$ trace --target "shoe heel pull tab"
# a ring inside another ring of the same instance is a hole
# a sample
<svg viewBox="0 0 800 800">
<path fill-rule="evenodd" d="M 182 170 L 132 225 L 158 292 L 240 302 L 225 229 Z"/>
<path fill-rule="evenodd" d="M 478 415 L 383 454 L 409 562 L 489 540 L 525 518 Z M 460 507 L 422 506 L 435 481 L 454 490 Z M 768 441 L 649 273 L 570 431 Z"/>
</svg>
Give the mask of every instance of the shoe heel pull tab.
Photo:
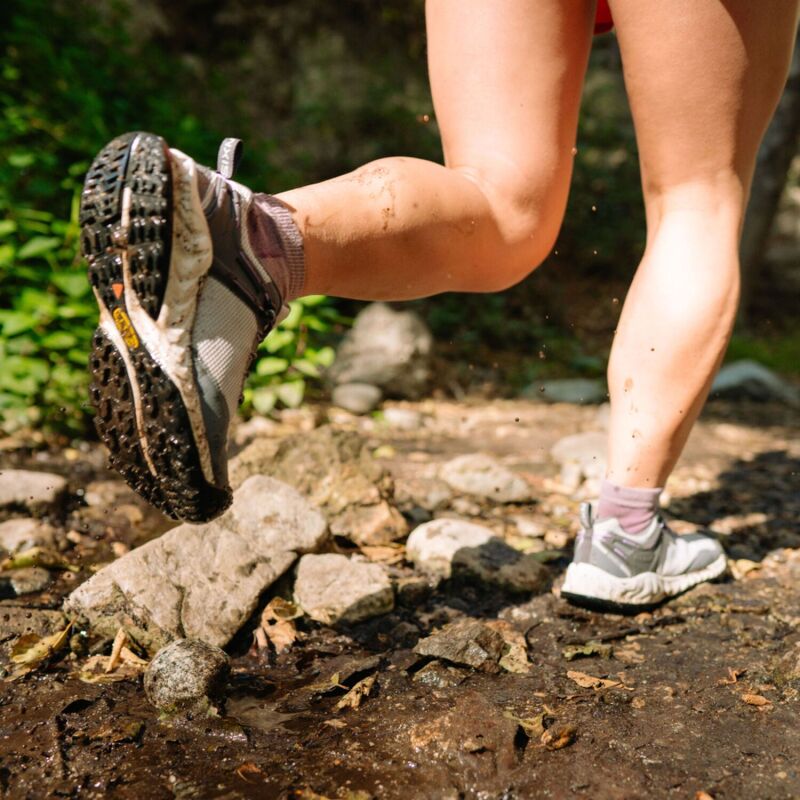
<svg viewBox="0 0 800 800">
<path fill-rule="evenodd" d="M 241 139 L 231 138 L 225 138 L 219 147 L 217 163 L 217 170 L 225 179 L 232 179 L 233 176 L 241 160 L 243 149 L 243 145 Z"/>
<path fill-rule="evenodd" d="M 592 508 L 591 503 L 585 502 L 580 504 L 580 522 L 583 529 L 588 532 L 592 530 L 593 524 L 593 517 Z"/>
</svg>

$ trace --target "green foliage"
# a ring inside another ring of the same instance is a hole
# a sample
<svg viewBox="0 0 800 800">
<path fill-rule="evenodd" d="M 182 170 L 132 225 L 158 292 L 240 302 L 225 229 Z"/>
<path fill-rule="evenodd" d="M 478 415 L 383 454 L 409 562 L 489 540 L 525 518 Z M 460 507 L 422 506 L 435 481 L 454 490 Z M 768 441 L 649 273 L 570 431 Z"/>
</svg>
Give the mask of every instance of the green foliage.
<svg viewBox="0 0 800 800">
<path fill-rule="evenodd" d="M 254 371 L 244 392 L 244 412 L 254 410 L 262 414 L 268 413 L 278 404 L 293 408 L 299 406 L 305 394 L 307 380 L 319 380 L 322 370 L 332 364 L 335 353 L 332 347 L 318 344 L 338 326 L 349 321 L 337 312 L 330 301 L 323 296 L 308 296 L 291 303 L 289 314 L 259 347 L 259 354 Z"/>
<path fill-rule="evenodd" d="M 59 220 L 52 213 L 26 208 L 2 208 L 4 218 L 0 223 L 0 388 L 0 418 L 8 428 L 38 424 L 78 432 L 82 430 L 86 411 L 88 350 L 96 309 L 83 267 L 76 259 L 78 237 L 77 200 L 75 196 L 69 220 Z"/>
</svg>

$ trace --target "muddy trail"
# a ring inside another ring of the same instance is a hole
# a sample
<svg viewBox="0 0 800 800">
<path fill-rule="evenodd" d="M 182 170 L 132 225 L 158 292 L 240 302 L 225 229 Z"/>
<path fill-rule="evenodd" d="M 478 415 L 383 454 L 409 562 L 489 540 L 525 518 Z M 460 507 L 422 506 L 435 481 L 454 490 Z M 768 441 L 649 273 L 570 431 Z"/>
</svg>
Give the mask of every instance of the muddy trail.
<svg viewBox="0 0 800 800">
<path fill-rule="evenodd" d="M 36 517 L 50 524 L 63 564 L 49 566 L 45 587 L 21 594 L 0 581 L 0 648 L 6 678 L 0 681 L 0 792 L 11 798 L 437 798 L 791 798 L 800 796 L 800 452 L 797 412 L 778 405 L 710 402 L 669 485 L 666 515 L 680 533 L 708 526 L 719 534 L 730 557 L 731 576 L 697 588 L 651 612 L 626 616 L 575 609 L 558 596 L 577 528 L 577 505 L 594 491 L 601 453 L 586 448 L 605 426 L 605 409 L 514 401 L 425 402 L 395 405 L 397 413 L 362 418 L 320 407 L 242 425 L 236 433 L 239 452 L 261 441 L 268 452 L 289 436 L 304 436 L 322 424 L 363 435 L 374 457 L 394 477 L 396 503 L 412 527 L 433 517 L 481 522 L 520 552 L 533 553 L 547 570 L 548 584 L 539 594 L 514 592 L 458 575 L 437 584 L 414 571 L 401 544 L 369 547 L 336 535 L 328 549 L 384 564 L 395 590 L 394 610 L 359 623 L 325 626 L 302 616 L 292 621 L 291 643 L 281 648 L 254 635 L 265 603 L 288 590 L 284 576 L 261 599 L 258 609 L 226 648 L 233 668 L 222 713 L 166 716 L 147 703 L 135 654 L 129 670 L 88 668 L 110 653 L 109 640 L 74 641 L 36 669 L 16 678 L 11 657 L 25 635 L 30 642 L 63 628 L 62 602 L 83 580 L 173 526 L 125 489 L 104 467 L 104 454 L 93 443 L 62 449 L 2 440 L 2 469 L 32 469 L 64 475 L 68 484 L 58 503 L 45 509 L 6 508 L 2 518 Z M 433 512 L 413 500 L 435 486 L 442 464 L 461 454 L 490 454 L 533 487 L 533 501 L 496 503 L 455 495 L 437 501 Z M 434 655 L 419 643 L 443 631 L 446 638 L 468 630 L 471 642 L 501 635 L 506 654 L 467 666 L 471 657 Z M 589 434 L 565 457 L 554 445 L 575 434 Z"/>
</svg>

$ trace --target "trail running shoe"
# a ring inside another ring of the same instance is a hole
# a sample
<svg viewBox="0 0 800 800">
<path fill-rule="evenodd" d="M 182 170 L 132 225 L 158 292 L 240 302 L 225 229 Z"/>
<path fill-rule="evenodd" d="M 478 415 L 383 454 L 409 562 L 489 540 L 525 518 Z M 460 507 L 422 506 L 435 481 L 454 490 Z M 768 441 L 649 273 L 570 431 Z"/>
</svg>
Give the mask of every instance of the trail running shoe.
<svg viewBox="0 0 800 800">
<path fill-rule="evenodd" d="M 588 607 L 624 611 L 635 611 L 656 605 L 667 597 L 680 594 L 696 584 L 716 578 L 726 571 L 726 557 L 720 543 L 710 535 L 703 534 L 677 535 L 657 516 L 647 530 L 634 536 L 626 534 L 615 518 L 596 522 L 592 519 L 591 506 L 585 502 L 581 507 L 582 530 L 576 542 L 574 559 L 568 568 L 560 594 L 574 604 Z"/>
<path fill-rule="evenodd" d="M 274 325 L 282 300 L 252 251 L 245 223 L 252 193 L 230 179 L 242 147 L 238 140 L 227 139 L 222 143 L 217 173 L 199 165 L 154 134 L 136 132 L 113 139 L 96 157 L 85 180 L 80 209 L 81 245 L 100 312 L 90 363 L 96 429 L 109 451 L 111 464 L 139 494 L 172 518 L 200 523 L 219 515 L 232 501 L 227 475 L 227 435 L 256 346 Z"/>
</svg>

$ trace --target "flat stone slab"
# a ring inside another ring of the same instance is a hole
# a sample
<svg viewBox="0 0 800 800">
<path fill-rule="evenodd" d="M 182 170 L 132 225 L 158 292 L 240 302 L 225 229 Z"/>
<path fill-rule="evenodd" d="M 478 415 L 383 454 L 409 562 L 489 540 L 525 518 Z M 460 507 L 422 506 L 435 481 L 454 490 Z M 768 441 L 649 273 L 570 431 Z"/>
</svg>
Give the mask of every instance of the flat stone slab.
<svg viewBox="0 0 800 800">
<path fill-rule="evenodd" d="M 267 476 L 252 476 L 235 492 L 233 506 L 220 518 L 204 525 L 183 524 L 118 559 L 77 588 L 65 601 L 66 613 L 79 615 L 100 635 L 112 636 L 121 626 L 152 653 L 175 638 L 193 638 L 224 647 L 254 610 L 262 592 L 291 567 L 298 555 L 317 549 L 327 537 L 326 519 L 297 490 Z"/>
<path fill-rule="evenodd" d="M 65 478 L 56 474 L 27 470 L 2 470 L 0 474 L 0 508 L 23 507 L 33 511 L 39 511 L 59 501 L 63 496 L 66 490 L 67 482 Z"/>
<path fill-rule="evenodd" d="M 354 623 L 391 611 L 394 606 L 394 594 L 391 582 L 383 567 L 378 564 L 347 558 L 343 554 L 303 555 L 298 565 L 294 591 L 296 603 L 313 619 L 324 624 L 332 625 L 342 622 Z"/>
<path fill-rule="evenodd" d="M 439 631 L 421 640 L 413 650 L 419 655 L 427 656 L 486 672 L 500 672 L 498 663 L 505 650 L 505 641 L 499 632 L 476 620 L 465 619 L 449 624 Z"/>
</svg>

